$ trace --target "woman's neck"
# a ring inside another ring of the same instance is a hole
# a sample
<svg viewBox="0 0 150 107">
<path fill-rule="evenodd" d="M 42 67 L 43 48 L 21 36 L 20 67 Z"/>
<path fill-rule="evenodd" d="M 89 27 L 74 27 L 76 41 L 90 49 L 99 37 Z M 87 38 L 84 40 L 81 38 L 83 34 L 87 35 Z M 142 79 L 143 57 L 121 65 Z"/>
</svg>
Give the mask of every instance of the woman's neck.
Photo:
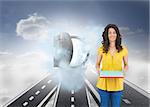
<svg viewBox="0 0 150 107">
<path fill-rule="evenodd" d="M 116 47 L 115 46 L 115 42 L 110 42 L 110 43 L 109 47 L 112 48 Z"/>
</svg>

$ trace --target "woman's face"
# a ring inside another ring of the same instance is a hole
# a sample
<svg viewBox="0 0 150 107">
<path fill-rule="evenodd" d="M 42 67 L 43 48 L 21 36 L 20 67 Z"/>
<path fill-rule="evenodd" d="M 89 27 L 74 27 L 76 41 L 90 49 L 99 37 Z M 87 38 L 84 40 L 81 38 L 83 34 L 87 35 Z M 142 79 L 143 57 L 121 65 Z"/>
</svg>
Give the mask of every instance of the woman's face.
<svg viewBox="0 0 150 107">
<path fill-rule="evenodd" d="M 108 31 L 108 37 L 110 42 L 114 42 L 116 40 L 117 36 L 117 34 L 114 28 L 109 28 Z"/>
</svg>

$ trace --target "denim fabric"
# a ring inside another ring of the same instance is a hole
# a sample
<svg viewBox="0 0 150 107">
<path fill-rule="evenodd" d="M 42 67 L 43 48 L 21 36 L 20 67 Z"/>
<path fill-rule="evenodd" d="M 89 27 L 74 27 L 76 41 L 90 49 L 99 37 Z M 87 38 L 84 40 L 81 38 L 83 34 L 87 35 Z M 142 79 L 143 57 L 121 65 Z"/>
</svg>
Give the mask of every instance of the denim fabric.
<svg viewBox="0 0 150 107">
<path fill-rule="evenodd" d="M 99 89 L 98 88 L 98 92 L 100 96 L 101 101 L 100 102 L 100 107 L 120 107 L 122 94 L 123 94 L 123 91 L 107 91 Z"/>
</svg>

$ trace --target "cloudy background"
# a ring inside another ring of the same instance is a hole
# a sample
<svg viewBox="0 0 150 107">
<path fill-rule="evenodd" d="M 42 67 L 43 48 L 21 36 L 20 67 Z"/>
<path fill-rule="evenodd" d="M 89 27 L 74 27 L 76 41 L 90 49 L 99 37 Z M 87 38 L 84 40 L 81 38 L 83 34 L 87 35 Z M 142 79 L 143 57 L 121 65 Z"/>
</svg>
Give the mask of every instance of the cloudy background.
<svg viewBox="0 0 150 107">
<path fill-rule="evenodd" d="M 149 57 L 149 2 L 147 1 L 92 1 L 34 1 L 25 1 L 21 0 L 20 2 L 14 0 L 10 1 L 6 0 L 7 1 L 0 1 L 0 105 L 3 104 L 9 100 L 28 87 L 32 85 L 45 76 L 49 71 L 50 73 L 53 65 L 52 49 L 53 43 L 52 41 L 54 36 L 62 32 L 67 32 L 71 35 L 79 36 L 81 38 L 85 41 L 85 47 L 88 47 L 90 51 L 90 55 L 89 60 L 90 64 L 94 65 L 95 63 L 97 52 L 97 48 L 100 44 L 102 40 L 101 36 L 105 26 L 110 23 L 116 24 L 119 28 L 123 37 L 123 42 L 127 47 L 129 51 L 129 70 L 126 79 L 139 87 L 147 92 L 150 92 L 148 89 L 148 78 L 150 75 L 148 68 L 150 66 Z"/>
</svg>

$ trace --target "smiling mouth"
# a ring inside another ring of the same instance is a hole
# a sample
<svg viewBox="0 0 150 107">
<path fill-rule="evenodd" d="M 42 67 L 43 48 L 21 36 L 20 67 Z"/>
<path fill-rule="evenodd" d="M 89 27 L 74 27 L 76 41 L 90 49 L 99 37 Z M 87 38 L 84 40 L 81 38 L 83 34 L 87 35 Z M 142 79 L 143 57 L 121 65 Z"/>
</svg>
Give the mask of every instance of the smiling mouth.
<svg viewBox="0 0 150 107">
<path fill-rule="evenodd" d="M 111 37 L 111 39 L 115 39 L 115 37 Z"/>
</svg>

